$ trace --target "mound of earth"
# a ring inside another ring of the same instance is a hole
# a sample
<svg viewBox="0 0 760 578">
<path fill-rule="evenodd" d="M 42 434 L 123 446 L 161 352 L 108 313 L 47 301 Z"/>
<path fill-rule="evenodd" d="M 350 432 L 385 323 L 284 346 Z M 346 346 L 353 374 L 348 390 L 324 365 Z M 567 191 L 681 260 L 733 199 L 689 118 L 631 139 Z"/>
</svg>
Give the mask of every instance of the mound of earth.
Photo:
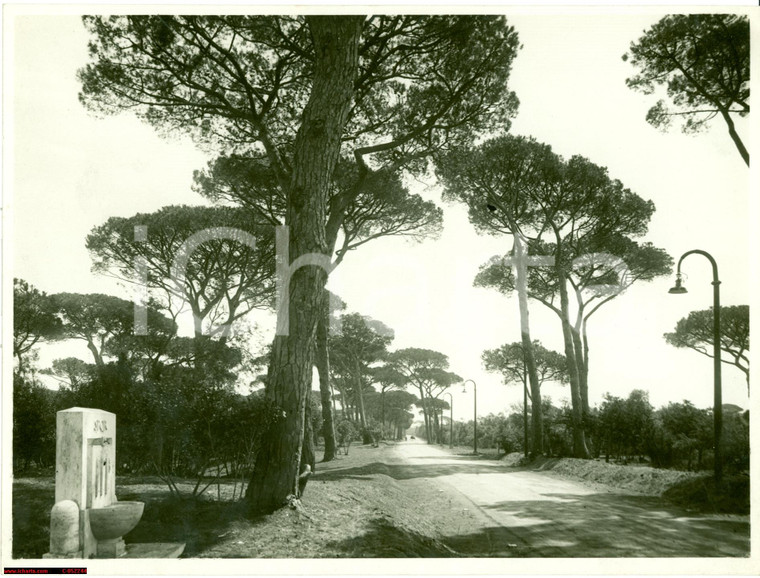
<svg viewBox="0 0 760 578">
<path fill-rule="evenodd" d="M 619 465 L 596 460 L 587 460 L 571 458 L 561 458 L 550 468 L 556 473 L 573 478 L 586 480 L 644 494 L 658 496 L 673 485 L 695 478 L 698 474 L 690 472 L 653 468 L 649 466 L 625 465 Z"/>
</svg>

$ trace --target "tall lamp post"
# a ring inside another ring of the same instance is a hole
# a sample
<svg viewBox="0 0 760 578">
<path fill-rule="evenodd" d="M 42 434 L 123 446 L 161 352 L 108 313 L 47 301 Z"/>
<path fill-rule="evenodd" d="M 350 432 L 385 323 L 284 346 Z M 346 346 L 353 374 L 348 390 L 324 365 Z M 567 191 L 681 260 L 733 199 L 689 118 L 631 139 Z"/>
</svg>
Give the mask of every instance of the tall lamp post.
<svg viewBox="0 0 760 578">
<path fill-rule="evenodd" d="M 477 393 L 477 389 L 475 381 L 471 379 L 466 379 L 463 384 L 463 393 L 466 393 L 466 386 L 467 382 L 471 382 L 473 384 L 474 396 L 474 454 L 477 454 Z"/>
<path fill-rule="evenodd" d="M 438 432 L 438 437 L 439 445 L 443 446 L 443 416 L 444 410 L 442 406 L 440 409 L 439 425 Z"/>
<path fill-rule="evenodd" d="M 453 449 L 453 395 L 449 392 L 444 392 L 444 395 L 448 395 L 450 399 L 450 418 L 449 439 L 449 445 L 450 449 Z"/>
<path fill-rule="evenodd" d="M 668 291 L 672 294 L 683 294 L 688 292 L 682 285 L 681 265 L 685 257 L 692 254 L 700 254 L 707 258 L 712 265 L 713 279 L 713 343 L 714 377 L 714 475 L 716 483 L 720 482 L 722 478 L 722 399 L 721 356 L 720 339 L 721 335 L 720 322 L 720 295 L 719 286 L 721 282 L 718 277 L 718 268 L 715 259 L 708 253 L 702 250 L 690 250 L 683 254 L 679 260 L 677 268 L 676 285 Z"/>
</svg>

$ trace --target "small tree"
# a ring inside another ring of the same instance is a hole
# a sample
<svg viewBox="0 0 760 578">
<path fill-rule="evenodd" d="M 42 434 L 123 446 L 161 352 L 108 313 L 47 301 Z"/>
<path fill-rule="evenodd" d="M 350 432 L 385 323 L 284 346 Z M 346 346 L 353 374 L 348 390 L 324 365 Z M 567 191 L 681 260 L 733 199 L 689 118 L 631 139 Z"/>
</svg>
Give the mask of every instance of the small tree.
<svg viewBox="0 0 760 578">
<path fill-rule="evenodd" d="M 728 406 L 724 405 L 724 458 L 726 467 L 732 471 L 743 472 L 748 472 L 750 464 L 750 434 L 749 411 L 742 411 L 735 406 Z"/>
<path fill-rule="evenodd" d="M 152 304 L 146 310 L 148 325 L 146 335 L 135 335 L 135 307 L 133 302 L 113 296 L 101 294 L 58 293 L 51 296 L 63 325 L 63 331 L 66 338 L 84 340 L 99 371 L 105 367 L 104 355 L 109 354 L 137 355 L 139 351 L 144 352 L 147 341 L 155 349 L 162 350 L 176 333 L 176 323 L 160 314 Z"/>
<path fill-rule="evenodd" d="M 735 366 L 745 374 L 749 395 L 749 367 L 750 327 L 749 306 L 745 305 L 737 306 L 721 306 L 720 311 L 721 330 L 720 349 L 729 355 L 731 359 L 725 359 L 721 357 L 721 361 Z M 707 310 L 693 311 L 686 317 L 678 321 L 674 332 L 664 334 L 665 341 L 676 347 L 692 349 L 708 357 L 713 358 L 714 335 L 713 330 L 713 308 Z"/>
<path fill-rule="evenodd" d="M 444 353 L 422 348 L 406 348 L 390 353 L 388 357 L 389 364 L 398 372 L 403 375 L 409 384 L 419 392 L 419 401 L 415 403 L 422 409 L 425 423 L 425 430 L 428 443 L 432 443 L 434 434 L 434 417 L 428 407 L 428 400 L 437 398 L 451 385 L 463 380 L 457 374 L 448 371 L 449 363 L 448 358 Z"/>
<path fill-rule="evenodd" d="M 372 437 L 369 432 L 367 414 L 364 403 L 364 393 L 367 386 L 371 391 L 370 366 L 386 357 L 388 345 L 393 341 L 393 331 L 382 323 L 355 313 L 340 316 L 340 330 L 330 337 L 330 349 L 333 353 L 332 370 L 350 380 L 352 392 L 358 402 L 359 419 L 364 443 L 372 443 Z M 345 403 L 345 396 L 341 402 Z"/>
<path fill-rule="evenodd" d="M 730 136 L 745 163 L 749 166 L 749 153 L 736 130 L 732 115 L 743 117 L 749 114 L 750 80 L 750 30 L 748 17 L 742 15 L 722 14 L 691 14 L 687 15 L 668 15 L 655 24 L 636 42 L 631 44 L 629 53 L 623 55 L 623 60 L 628 60 L 642 72 L 626 80 L 628 86 L 645 94 L 652 94 L 657 86 L 666 86 L 668 96 L 677 109 L 671 111 L 662 99 L 648 111 L 647 121 L 655 127 L 667 129 L 675 115 L 684 118 L 683 132 L 693 132 L 702 129 L 707 122 L 719 115 L 726 123 Z"/>
<path fill-rule="evenodd" d="M 646 450 L 646 443 L 652 427 L 653 409 L 648 399 L 648 393 L 642 390 L 633 390 L 625 400 L 605 393 L 604 400 L 599 410 L 598 427 L 601 444 L 604 448 L 606 459 L 609 460 L 610 454 L 627 457 L 644 454 Z"/>
<path fill-rule="evenodd" d="M 573 453 L 573 421 L 572 410 L 566 403 L 559 407 L 555 406 L 549 397 L 542 400 L 542 410 L 544 430 L 545 450 L 546 454 L 550 456 L 571 456 Z"/>
<path fill-rule="evenodd" d="M 568 383 L 568 377 L 566 359 L 562 354 L 545 348 L 537 340 L 533 342 L 533 352 L 538 380 L 538 395 L 527 387 L 528 381 L 528 375 L 522 342 L 518 342 L 503 345 L 497 349 L 483 351 L 482 358 L 486 370 L 501 373 L 504 384 L 522 383 L 528 392 L 528 397 L 531 403 L 531 416 L 533 443 L 531 447 L 533 455 L 540 455 L 543 451 L 543 434 L 542 403 L 540 393 L 540 386 L 547 381 L 555 381 L 561 383 Z"/>
<path fill-rule="evenodd" d="M 398 390 L 387 391 L 384 402 L 384 410 L 386 419 L 394 426 L 394 439 L 401 439 L 404 435 L 404 433 L 412 424 L 414 416 L 411 406 L 417 403 L 418 399 L 416 396 L 406 391 Z"/>
<path fill-rule="evenodd" d="M 379 388 L 380 398 L 380 410 L 378 418 L 381 425 L 381 429 L 385 427 L 386 421 L 386 393 L 391 391 L 404 389 L 407 384 L 406 378 L 391 365 L 383 365 L 371 369 L 370 378 L 373 384 Z"/>
<path fill-rule="evenodd" d="M 23 356 L 29 353 L 36 344 L 45 341 L 51 341 L 63 338 L 64 334 L 62 324 L 56 313 L 56 305 L 48 295 L 21 279 L 14 278 L 13 287 L 13 355 L 18 359 L 18 372 L 23 373 L 26 369 Z"/>
<path fill-rule="evenodd" d="M 281 418 L 281 411 L 265 397 L 263 390 L 258 390 L 245 397 L 239 395 L 232 397 L 232 406 L 221 417 L 218 424 L 221 460 L 225 465 L 229 464 L 229 474 L 234 480 L 232 500 L 243 499 L 246 481 L 250 476 L 253 470 L 263 434 L 270 423 Z"/>
<path fill-rule="evenodd" d="M 40 371 L 40 374 L 51 375 L 67 388 L 75 391 L 79 389 L 81 385 L 92 379 L 95 373 L 95 366 L 87 363 L 76 357 L 66 357 L 68 358 L 56 359 L 52 362 L 52 367 Z"/>
<path fill-rule="evenodd" d="M 34 464 L 40 467 L 55 464 L 56 429 L 56 408 L 54 404 L 55 392 L 47 389 L 30 376 L 16 373 L 13 378 L 13 471 L 21 471 Z"/>
<path fill-rule="evenodd" d="M 228 207 L 167 206 L 154 213 L 138 214 L 128 218 L 112 217 L 104 224 L 93 229 L 87 238 L 87 247 L 94 259 L 94 271 L 114 275 L 123 280 L 160 291 L 160 303 L 175 319 L 187 305 L 193 315 L 195 336 L 200 337 L 205 334 L 227 336 L 233 323 L 253 309 L 265 309 L 273 306 L 275 261 L 274 234 L 270 227 L 261 227 L 251 222 L 247 211 Z M 224 228 L 221 238 L 214 235 Z"/>
<path fill-rule="evenodd" d="M 493 413 L 478 419 L 479 442 L 486 448 L 496 448 L 501 450 L 506 454 L 523 449 L 523 432 L 522 415 L 517 413 L 513 413 L 508 416 L 503 413 L 495 414 Z"/>
<path fill-rule="evenodd" d="M 665 455 L 671 458 L 664 465 L 685 465 L 687 469 L 700 468 L 706 451 L 712 448 L 713 442 L 712 411 L 696 408 L 689 400 L 685 400 L 681 403 L 670 403 L 665 407 L 658 409 L 657 416 L 664 430 L 663 448 Z"/>
<path fill-rule="evenodd" d="M 344 449 L 345 455 L 348 455 L 351 442 L 360 438 L 357 438 L 358 433 L 352 421 L 347 419 L 343 419 L 338 421 L 335 427 L 338 445 Z"/>
</svg>

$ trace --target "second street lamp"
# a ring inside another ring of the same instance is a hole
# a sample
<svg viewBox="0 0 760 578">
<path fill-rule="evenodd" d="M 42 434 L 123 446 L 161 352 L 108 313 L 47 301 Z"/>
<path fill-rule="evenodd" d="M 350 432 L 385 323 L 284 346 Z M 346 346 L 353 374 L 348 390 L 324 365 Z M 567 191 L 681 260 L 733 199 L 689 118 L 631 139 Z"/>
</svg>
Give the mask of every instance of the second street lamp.
<svg viewBox="0 0 760 578">
<path fill-rule="evenodd" d="M 722 478 L 722 398 L 721 353 L 720 340 L 721 336 L 720 319 L 720 283 L 717 264 L 713 257 L 708 253 L 702 250 L 690 250 L 683 254 L 678 262 L 677 270 L 676 285 L 668 291 L 672 294 L 683 294 L 688 292 L 682 285 L 681 265 L 685 257 L 692 254 L 700 254 L 707 258 L 712 265 L 713 279 L 713 350 L 714 372 L 714 459 L 714 474 L 715 482 L 719 483 Z"/>
<path fill-rule="evenodd" d="M 440 409 L 439 425 L 438 432 L 438 441 L 439 445 L 443 446 L 443 417 L 444 409 L 442 406 Z"/>
<path fill-rule="evenodd" d="M 477 454 L 477 393 L 477 389 L 475 381 L 471 379 L 466 379 L 463 384 L 463 393 L 466 393 L 466 385 L 469 381 L 473 384 L 474 398 L 474 442 L 473 440 L 474 448 L 474 454 L 478 455 Z"/>
</svg>

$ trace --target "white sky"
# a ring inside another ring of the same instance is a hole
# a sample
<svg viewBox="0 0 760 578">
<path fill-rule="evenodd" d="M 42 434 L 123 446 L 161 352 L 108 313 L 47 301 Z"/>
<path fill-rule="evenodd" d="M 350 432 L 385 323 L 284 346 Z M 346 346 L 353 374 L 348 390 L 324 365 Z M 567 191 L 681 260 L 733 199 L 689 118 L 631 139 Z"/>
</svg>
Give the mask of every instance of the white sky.
<svg viewBox="0 0 760 578">
<path fill-rule="evenodd" d="M 653 200 L 657 208 L 647 239 L 666 250 L 676 259 L 688 249 L 709 250 L 718 261 L 723 305 L 749 303 L 750 289 L 750 236 L 749 173 L 719 119 L 710 131 L 694 136 L 658 132 L 644 121 L 653 99 L 628 90 L 624 80 L 635 71 L 620 59 L 631 43 L 663 15 L 661 9 L 653 8 L 635 15 L 508 15 L 524 46 L 516 58 L 510 84 L 521 102 L 512 133 L 535 136 L 563 155 L 584 154 L 642 197 Z M 5 210 L 12 214 L 11 251 L 6 243 L 6 268 L 46 292 L 103 292 L 127 296 L 113 280 L 92 274 L 84 240 L 88 232 L 111 216 L 153 211 L 167 204 L 200 204 L 204 201 L 190 190 L 193 170 L 204 166 L 207 157 L 187 141 L 165 140 L 128 114 L 100 119 L 88 114 L 77 100 L 76 72 L 86 61 L 86 36 L 77 16 L 36 16 L 17 18 L 14 32 L 15 74 L 6 91 L 14 110 L 5 118 L 15 137 L 5 167 L 14 173 L 6 182 Z M 478 266 L 491 256 L 508 250 L 512 239 L 477 236 L 460 205 L 446 205 L 444 233 L 440 240 L 416 245 L 395 239 L 378 240 L 349 255 L 328 283 L 353 309 L 381 320 L 396 331 L 395 347 L 425 347 L 449 354 L 452 371 L 478 382 L 478 414 L 503 411 L 522 399 L 520 388 L 502 386 L 500 376 L 483 371 L 480 360 L 482 350 L 520 339 L 517 302 L 471 285 Z M 668 295 L 672 277 L 636 286 L 598 312 L 590 323 L 590 398 L 595 404 L 606 391 L 624 397 L 634 388 L 647 389 L 654 406 L 687 398 L 700 407 L 712 406 L 712 361 L 696 353 L 668 346 L 661 336 L 690 311 L 708 308 L 712 302 L 711 272 L 708 261 L 696 255 L 683 262 L 688 295 Z M 559 322 L 554 314 L 531 302 L 532 337 L 557 350 L 562 350 Z M 723 402 L 748 407 L 744 376 L 738 369 L 723 365 Z M 455 419 L 472 417 L 472 392 L 454 388 Z M 547 386 L 544 392 L 556 401 L 569 397 L 568 387 Z M 41 352 L 43 361 L 71 354 L 61 345 Z M 738 130 L 749 141 L 749 123 L 742 122 Z M 439 190 L 429 187 L 423 194 L 439 199 Z M 81 344 L 76 349 L 84 360 L 88 352 Z"/>
</svg>

